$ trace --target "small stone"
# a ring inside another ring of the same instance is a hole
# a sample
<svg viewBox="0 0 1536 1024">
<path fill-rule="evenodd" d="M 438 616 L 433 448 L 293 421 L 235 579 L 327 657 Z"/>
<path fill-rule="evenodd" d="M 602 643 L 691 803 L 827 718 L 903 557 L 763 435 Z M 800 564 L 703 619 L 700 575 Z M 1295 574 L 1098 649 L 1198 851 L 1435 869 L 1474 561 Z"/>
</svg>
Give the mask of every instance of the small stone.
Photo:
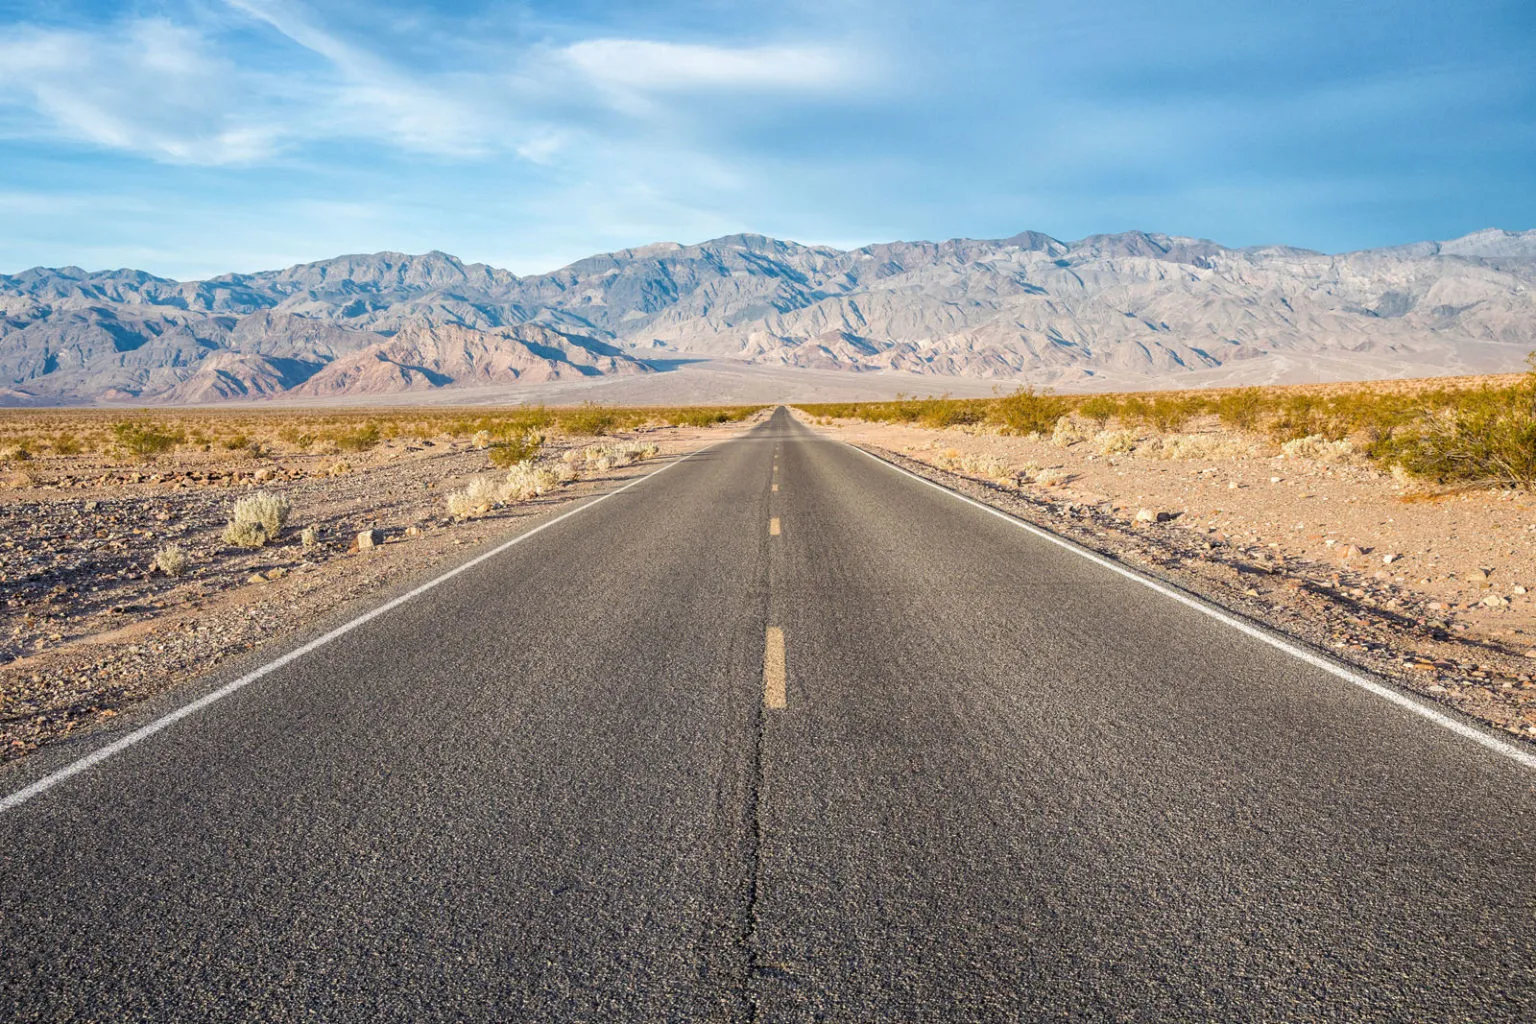
<svg viewBox="0 0 1536 1024">
<path fill-rule="evenodd" d="M 413 538 L 421 536 L 422 530 L 418 527 L 414 525 L 406 528 L 405 532 L 405 536 Z"/>
<path fill-rule="evenodd" d="M 1527 587 L 1517 585 L 1511 589 L 1514 594 L 1521 595 L 1528 593 Z"/>
<path fill-rule="evenodd" d="M 249 576 L 247 582 L 251 584 L 262 584 L 268 582 L 267 578 L 262 572 L 257 572 Z"/>
<path fill-rule="evenodd" d="M 1499 595 L 1489 595 L 1483 599 L 1482 604 L 1487 607 L 1494 608 L 1499 608 L 1506 607 L 1509 603 L 1507 599 Z"/>
<path fill-rule="evenodd" d="M 1401 555 L 1394 553 L 1384 554 L 1382 559 L 1383 563 L 1389 565 L 1401 558 Z"/>
<path fill-rule="evenodd" d="M 383 533 L 376 529 L 367 529 L 359 532 L 357 536 L 357 545 L 360 550 L 370 549 L 383 544 L 384 540 Z"/>
<path fill-rule="evenodd" d="M 1269 479 L 1271 484 L 1277 484 L 1282 482 L 1282 478 L 1278 476 L 1273 476 Z"/>
<path fill-rule="evenodd" d="M 1228 482 L 1228 490 L 1234 490 L 1239 489 L 1240 485 L 1238 481 L 1234 480 Z"/>
<path fill-rule="evenodd" d="M 265 573 L 266 578 L 270 581 L 279 579 L 287 574 L 287 570 L 283 567 L 274 567 Z"/>
<path fill-rule="evenodd" d="M 1136 513 L 1135 520 L 1138 522 L 1152 523 L 1158 521 L 1158 514 L 1151 510 L 1146 508 L 1142 508 Z"/>
</svg>

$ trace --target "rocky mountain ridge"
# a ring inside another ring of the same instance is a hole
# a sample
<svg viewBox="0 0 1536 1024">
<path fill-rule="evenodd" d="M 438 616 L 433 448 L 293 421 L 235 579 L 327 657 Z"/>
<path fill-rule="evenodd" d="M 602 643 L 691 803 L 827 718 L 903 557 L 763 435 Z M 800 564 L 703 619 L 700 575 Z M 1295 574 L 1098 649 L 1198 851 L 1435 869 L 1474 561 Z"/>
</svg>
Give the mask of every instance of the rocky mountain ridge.
<svg viewBox="0 0 1536 1024">
<path fill-rule="evenodd" d="M 1536 344 L 1536 233 L 1489 229 L 1457 239 L 1335 255 L 1282 246 L 1234 249 L 1201 239 L 1129 231 L 1066 242 L 1032 231 L 1004 239 L 882 243 L 848 251 L 743 234 L 692 245 L 664 243 L 590 257 L 551 273 L 526 277 L 441 253 L 352 255 L 271 271 L 181 282 L 130 270 L 91 273 L 72 267 L 0 275 L 0 402 L 204 402 L 277 396 L 345 397 L 651 372 L 641 353 L 735 358 L 775 366 L 1027 380 L 1066 386 L 1158 381 L 1284 362 L 1346 361 L 1366 377 L 1517 369 Z"/>
</svg>

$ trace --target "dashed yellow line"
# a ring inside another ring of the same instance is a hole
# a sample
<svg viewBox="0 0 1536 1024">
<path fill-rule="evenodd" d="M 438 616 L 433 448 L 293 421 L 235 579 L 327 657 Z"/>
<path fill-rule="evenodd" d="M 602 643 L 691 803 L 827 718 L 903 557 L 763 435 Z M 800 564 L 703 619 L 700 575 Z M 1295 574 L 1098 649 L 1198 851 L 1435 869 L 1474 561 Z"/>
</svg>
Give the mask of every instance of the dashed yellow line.
<svg viewBox="0 0 1536 1024">
<path fill-rule="evenodd" d="M 768 627 L 766 633 L 763 676 L 764 682 L 764 707 L 771 710 L 777 710 L 786 708 L 786 664 L 785 643 L 783 630 L 777 627 Z"/>
<path fill-rule="evenodd" d="M 771 517 L 769 527 L 769 536 L 779 536 L 781 533 L 781 523 L 779 517 Z"/>
</svg>

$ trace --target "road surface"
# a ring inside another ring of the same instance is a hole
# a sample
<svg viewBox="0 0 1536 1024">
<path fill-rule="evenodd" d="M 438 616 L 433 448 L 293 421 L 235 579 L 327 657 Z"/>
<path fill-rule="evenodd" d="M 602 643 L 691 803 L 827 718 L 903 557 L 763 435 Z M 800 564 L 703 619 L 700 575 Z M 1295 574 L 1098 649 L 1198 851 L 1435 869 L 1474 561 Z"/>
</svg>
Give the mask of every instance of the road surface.
<svg viewBox="0 0 1536 1024">
<path fill-rule="evenodd" d="M 781 410 L 769 421 L 572 515 L 0 815 L 0 1020 L 915 1021 L 927 1020 L 1536 1021 L 1536 771 L 797 424 Z M 0 777 L 0 794 L 25 783 L 26 765 Z"/>
</svg>

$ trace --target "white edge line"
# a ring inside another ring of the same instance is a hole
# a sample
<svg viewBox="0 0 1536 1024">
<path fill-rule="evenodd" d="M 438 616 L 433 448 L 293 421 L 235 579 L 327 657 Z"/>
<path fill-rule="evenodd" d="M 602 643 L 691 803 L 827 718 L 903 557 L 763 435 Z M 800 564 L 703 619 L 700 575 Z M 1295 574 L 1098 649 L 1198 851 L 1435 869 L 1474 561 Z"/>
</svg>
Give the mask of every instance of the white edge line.
<svg viewBox="0 0 1536 1024">
<path fill-rule="evenodd" d="M 86 771 L 130 747 L 238 691 L 267 675 L 326 645 L 366 623 L 418 597 L 443 583 L 549 528 L 712 448 L 712 444 L 682 457 L 539 525 L 320 636 L 231 682 L 136 729 L 120 738 L 0 799 L 0 813 L 4 813 L 38 796 L 71 777 Z"/>
<path fill-rule="evenodd" d="M 1505 741 L 1416 700 L 1390 686 L 1348 669 L 1212 606 L 1169 587 L 1150 577 L 1095 553 L 1063 537 L 936 483 L 848 442 L 842 442 L 884 466 L 991 514 L 1036 536 L 1134 581 L 1298 659 L 1431 721 L 1527 768 L 1536 769 L 1536 755 L 1517 748 Z"/>
</svg>

